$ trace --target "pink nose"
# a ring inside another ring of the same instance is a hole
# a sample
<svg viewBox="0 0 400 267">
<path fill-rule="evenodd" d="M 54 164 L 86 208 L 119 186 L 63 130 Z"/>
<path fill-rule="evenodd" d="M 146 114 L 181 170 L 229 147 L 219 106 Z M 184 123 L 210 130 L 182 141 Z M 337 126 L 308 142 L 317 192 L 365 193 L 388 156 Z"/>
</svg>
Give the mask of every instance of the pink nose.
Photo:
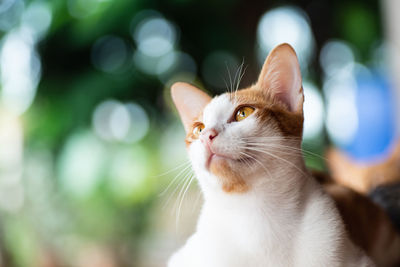
<svg viewBox="0 0 400 267">
<path fill-rule="evenodd" d="M 209 129 L 207 130 L 201 134 L 201 141 L 206 143 L 211 143 L 214 138 L 218 135 L 218 132 L 214 129 Z"/>
</svg>

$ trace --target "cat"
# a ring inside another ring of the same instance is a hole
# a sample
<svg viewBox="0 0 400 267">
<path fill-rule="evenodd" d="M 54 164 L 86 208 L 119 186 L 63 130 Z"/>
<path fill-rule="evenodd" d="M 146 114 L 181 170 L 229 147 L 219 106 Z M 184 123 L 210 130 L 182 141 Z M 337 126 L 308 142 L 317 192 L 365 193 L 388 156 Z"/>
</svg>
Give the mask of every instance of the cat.
<svg viewBox="0 0 400 267">
<path fill-rule="evenodd" d="M 323 190 L 321 186 L 307 170 L 301 153 L 288 153 L 287 147 L 298 152 L 301 148 L 303 121 L 303 97 L 302 80 L 298 60 L 294 50 L 289 44 L 281 44 L 271 51 L 263 66 L 257 82 L 249 88 L 230 92 L 212 98 L 204 92 L 189 84 L 180 82 L 172 85 L 171 94 L 187 134 L 185 139 L 187 151 L 204 197 L 204 202 L 195 232 L 179 250 L 172 255 L 168 262 L 168 267 L 180 267 L 307 266 L 375 266 L 369 257 L 350 240 L 334 202 Z"/>
</svg>

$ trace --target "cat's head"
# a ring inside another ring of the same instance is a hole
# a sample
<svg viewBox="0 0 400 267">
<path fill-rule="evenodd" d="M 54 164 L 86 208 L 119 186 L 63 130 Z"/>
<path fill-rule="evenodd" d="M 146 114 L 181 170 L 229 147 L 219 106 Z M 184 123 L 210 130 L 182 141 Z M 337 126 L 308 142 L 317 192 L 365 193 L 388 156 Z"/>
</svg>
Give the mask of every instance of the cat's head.
<svg viewBox="0 0 400 267">
<path fill-rule="evenodd" d="M 209 186 L 220 189 L 227 193 L 241 193 L 246 192 L 259 181 L 260 177 L 267 179 L 269 175 L 276 173 L 292 162 L 290 156 L 297 155 L 300 148 L 303 123 L 303 93 L 300 69 L 295 51 L 289 44 L 281 44 L 271 51 L 264 64 L 257 82 L 249 88 L 223 94 L 212 98 L 201 90 L 187 83 L 177 83 L 172 86 L 171 94 L 179 113 L 187 135 L 185 139 L 189 156 L 193 166 L 202 186 Z"/>
</svg>

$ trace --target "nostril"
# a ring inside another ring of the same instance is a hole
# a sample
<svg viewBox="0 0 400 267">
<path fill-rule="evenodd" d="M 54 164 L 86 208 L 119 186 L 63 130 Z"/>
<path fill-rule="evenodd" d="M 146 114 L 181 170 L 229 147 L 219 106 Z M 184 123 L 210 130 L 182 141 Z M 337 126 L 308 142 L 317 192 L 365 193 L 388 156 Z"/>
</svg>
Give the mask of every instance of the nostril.
<svg viewBox="0 0 400 267">
<path fill-rule="evenodd" d="M 213 130 L 213 132 L 212 130 L 209 134 L 209 139 L 212 140 L 219 134 L 217 132 Z"/>
<path fill-rule="evenodd" d="M 204 131 L 203 131 L 200 136 L 201 142 L 204 142 L 202 143 L 210 145 L 214 138 L 218 136 L 218 132 L 216 130 L 212 129 L 208 129 Z"/>
</svg>

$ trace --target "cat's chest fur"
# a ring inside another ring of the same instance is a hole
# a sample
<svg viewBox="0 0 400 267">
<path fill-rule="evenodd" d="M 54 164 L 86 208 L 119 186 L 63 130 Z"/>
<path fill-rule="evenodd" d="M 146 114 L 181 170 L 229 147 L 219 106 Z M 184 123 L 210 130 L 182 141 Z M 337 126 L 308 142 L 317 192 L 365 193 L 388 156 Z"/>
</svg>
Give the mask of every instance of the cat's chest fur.
<svg viewBox="0 0 400 267">
<path fill-rule="evenodd" d="M 198 222 L 197 230 L 182 248 L 171 258 L 168 267 L 188 267 L 205 266 L 209 267 L 276 266 L 369 266 L 369 260 L 362 255 L 347 239 L 344 233 L 343 226 L 331 200 L 321 192 L 313 180 L 306 182 L 297 195 L 285 200 L 279 197 L 266 194 L 261 194 L 260 190 L 236 197 L 221 199 L 217 204 L 215 199 L 206 200 Z M 346 253 L 352 256 L 346 258 Z"/>
</svg>

